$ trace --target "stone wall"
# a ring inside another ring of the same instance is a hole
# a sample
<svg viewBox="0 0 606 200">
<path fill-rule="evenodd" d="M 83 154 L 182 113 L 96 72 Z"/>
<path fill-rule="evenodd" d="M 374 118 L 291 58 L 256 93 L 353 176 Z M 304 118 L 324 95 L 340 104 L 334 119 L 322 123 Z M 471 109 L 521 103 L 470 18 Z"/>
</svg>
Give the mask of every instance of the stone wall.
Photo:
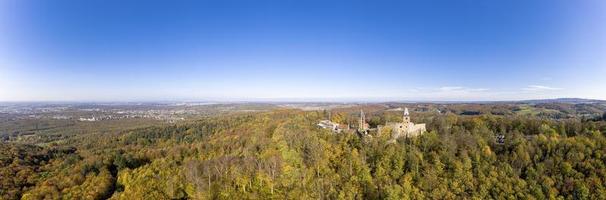
<svg viewBox="0 0 606 200">
<path fill-rule="evenodd" d="M 402 137 L 415 137 L 419 135 L 420 135 L 426 131 L 426 125 L 424 124 L 418 124 L 410 123 L 406 124 L 402 123 L 389 123 L 388 126 L 391 126 L 393 131 L 392 132 L 392 138 L 395 139 Z"/>
</svg>

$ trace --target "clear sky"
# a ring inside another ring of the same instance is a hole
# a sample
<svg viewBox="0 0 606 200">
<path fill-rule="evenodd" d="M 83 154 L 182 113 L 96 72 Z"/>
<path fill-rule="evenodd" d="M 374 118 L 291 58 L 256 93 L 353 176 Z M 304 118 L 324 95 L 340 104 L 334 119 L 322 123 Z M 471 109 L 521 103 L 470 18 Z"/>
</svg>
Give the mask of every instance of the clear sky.
<svg viewBox="0 0 606 200">
<path fill-rule="evenodd" d="M 606 1 L 511 0 L 503 1 L 492 0 L 334 1 L 290 0 L 144 1 L 116 0 L 2 0 L 0 4 L 0 101 L 126 101 L 149 100 L 504 100 L 570 97 L 606 99 Z"/>
</svg>

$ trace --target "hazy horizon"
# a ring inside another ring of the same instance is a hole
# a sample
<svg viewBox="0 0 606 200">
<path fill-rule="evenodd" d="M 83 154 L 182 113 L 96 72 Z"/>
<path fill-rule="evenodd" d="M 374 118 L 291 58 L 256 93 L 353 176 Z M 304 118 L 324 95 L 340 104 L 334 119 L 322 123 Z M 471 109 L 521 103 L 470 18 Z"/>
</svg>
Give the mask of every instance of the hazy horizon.
<svg viewBox="0 0 606 200">
<path fill-rule="evenodd" d="M 454 1 L 425 2 L 365 1 L 214 1 L 188 2 L 157 1 L 149 2 L 125 1 L 10 1 L 0 1 L 0 102 L 35 101 L 251 101 L 259 100 L 278 101 L 495 101 L 566 98 L 606 99 L 606 25 L 606 1 L 516 1 L 494 2 Z"/>
<path fill-rule="evenodd" d="M 194 104 L 198 103 L 209 104 L 229 104 L 252 103 L 271 104 L 275 103 L 280 104 L 296 103 L 294 104 L 316 103 L 339 104 L 363 104 L 367 103 L 371 104 L 378 103 L 483 103 L 518 102 L 541 101 L 549 100 L 553 101 L 574 100 L 601 101 L 606 101 L 606 99 L 598 99 L 570 98 L 564 98 L 536 99 L 522 99 L 500 100 L 433 100 L 429 99 L 423 100 L 387 99 L 375 99 L 353 98 L 330 99 L 326 98 L 322 99 L 266 99 L 262 98 L 238 99 L 179 99 L 149 100 L 28 100 L 0 101 L 0 104 L 22 104 L 20 103 L 29 104 L 90 104 L 136 104 L 141 103 L 145 104 L 164 103 L 190 103 Z"/>
</svg>

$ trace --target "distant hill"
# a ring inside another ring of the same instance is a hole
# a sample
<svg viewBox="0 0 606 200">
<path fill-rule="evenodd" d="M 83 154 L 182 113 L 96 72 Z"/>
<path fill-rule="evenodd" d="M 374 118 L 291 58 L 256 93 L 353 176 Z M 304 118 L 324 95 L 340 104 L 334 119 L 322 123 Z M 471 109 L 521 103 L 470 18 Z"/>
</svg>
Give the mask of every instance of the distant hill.
<svg viewBox="0 0 606 200">
<path fill-rule="evenodd" d="M 527 100 L 523 100 L 519 102 L 527 103 L 531 103 L 535 104 L 542 103 L 559 103 L 578 104 L 606 104 L 606 100 L 589 99 L 575 98 L 559 98 L 555 99 L 547 99 Z"/>
</svg>

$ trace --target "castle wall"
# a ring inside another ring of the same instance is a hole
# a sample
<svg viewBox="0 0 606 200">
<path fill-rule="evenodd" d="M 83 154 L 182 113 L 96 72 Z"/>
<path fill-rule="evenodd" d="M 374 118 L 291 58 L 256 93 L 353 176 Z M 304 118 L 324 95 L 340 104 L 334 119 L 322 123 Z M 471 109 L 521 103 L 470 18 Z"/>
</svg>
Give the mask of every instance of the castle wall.
<svg viewBox="0 0 606 200">
<path fill-rule="evenodd" d="M 426 125 L 424 124 L 415 124 L 411 122 L 407 123 L 389 123 L 388 125 L 392 127 L 393 132 L 392 133 L 392 138 L 396 139 L 402 137 L 415 137 L 419 135 L 420 135 L 426 131 Z"/>
<path fill-rule="evenodd" d="M 407 136 L 410 137 L 414 137 L 420 135 L 426 131 L 426 125 L 424 124 L 412 124 L 414 125 L 409 128 Z"/>
</svg>

